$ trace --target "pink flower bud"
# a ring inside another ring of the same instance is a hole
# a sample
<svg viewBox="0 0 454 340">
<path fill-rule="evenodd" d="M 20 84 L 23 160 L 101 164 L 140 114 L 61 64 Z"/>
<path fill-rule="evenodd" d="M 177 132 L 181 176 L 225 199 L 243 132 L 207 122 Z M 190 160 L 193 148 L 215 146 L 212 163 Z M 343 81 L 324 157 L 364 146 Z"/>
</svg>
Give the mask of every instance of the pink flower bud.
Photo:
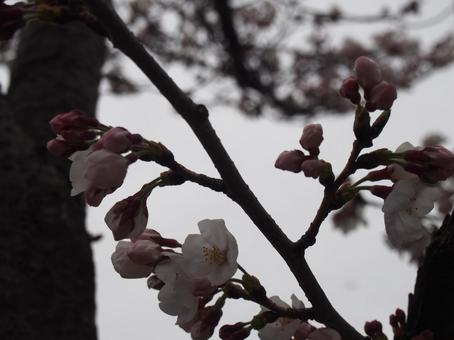
<svg viewBox="0 0 454 340">
<path fill-rule="evenodd" d="M 161 260 L 165 257 L 162 252 L 162 248 L 156 243 L 152 241 L 148 240 L 140 240 L 140 239 L 133 242 L 132 246 L 127 253 L 129 257 L 134 263 L 146 265 L 150 266 L 154 268 L 159 262 Z"/>
<path fill-rule="evenodd" d="M 92 152 L 88 155 L 86 161 L 85 178 L 90 181 L 92 187 L 102 189 L 115 189 L 121 186 L 124 180 L 129 164 L 128 160 L 120 155 L 103 149 Z"/>
<path fill-rule="evenodd" d="M 123 153 L 129 150 L 132 144 L 130 139 L 131 133 L 127 130 L 123 128 L 119 127 L 115 127 L 104 133 L 98 142 L 103 148 L 116 153 Z"/>
<path fill-rule="evenodd" d="M 359 104 L 361 99 L 361 97 L 359 91 L 359 85 L 357 80 L 356 77 L 349 77 L 344 80 L 343 81 L 340 89 L 339 92 L 340 95 L 348 99 L 354 104 Z"/>
<path fill-rule="evenodd" d="M 68 144 L 75 145 L 79 145 L 83 146 L 86 145 L 87 141 L 93 140 L 96 136 L 95 132 L 83 130 L 69 129 L 63 129 L 62 131 L 61 129 L 59 134 Z"/>
<path fill-rule="evenodd" d="M 410 162 L 404 166 L 406 170 L 416 174 L 424 181 L 432 184 L 439 181 L 443 181 L 454 175 L 454 155 L 452 152 L 440 145 L 428 146 L 421 150 L 415 149 L 405 151 L 404 156 L 405 160 Z"/>
<path fill-rule="evenodd" d="M 142 234 L 145 230 L 148 219 L 148 213 L 145 199 L 135 196 L 131 196 L 116 203 L 105 216 L 105 222 L 112 232 L 115 240 L 118 240 L 126 238 L 134 238 Z M 151 238 L 147 239 L 151 241 Z"/>
<path fill-rule="evenodd" d="M 379 321 L 375 320 L 368 322 L 366 322 L 364 326 L 364 330 L 367 335 L 371 337 L 381 334 L 382 334 L 382 325 Z"/>
<path fill-rule="evenodd" d="M 49 123 L 53 132 L 59 134 L 62 130 L 81 129 L 87 129 L 93 127 L 97 127 L 100 123 L 94 118 L 89 116 L 82 112 L 78 110 L 74 110 L 69 112 L 57 114 Z"/>
<path fill-rule="evenodd" d="M 115 270 L 119 273 L 121 277 L 126 278 L 141 278 L 146 277 L 150 275 L 153 269 L 151 266 L 144 265 L 142 264 L 138 264 L 131 260 L 128 254 L 133 245 L 131 242 L 125 241 L 120 241 L 117 245 L 115 251 L 111 256 L 111 260 Z"/>
<path fill-rule="evenodd" d="M 279 169 L 294 172 L 296 173 L 301 172 L 301 166 L 302 162 L 307 158 L 302 151 L 298 150 L 293 150 L 291 151 L 283 151 L 278 157 L 275 163 L 275 167 Z"/>
<path fill-rule="evenodd" d="M 369 93 L 368 99 L 366 104 L 366 108 L 370 111 L 375 111 L 376 109 L 385 110 L 389 110 L 392 106 L 394 101 L 397 97 L 397 92 L 395 86 L 384 81 L 382 81 L 371 89 Z"/>
<path fill-rule="evenodd" d="M 317 159 L 310 159 L 304 161 L 301 166 L 301 169 L 306 177 L 318 178 L 320 175 L 322 169 L 323 163 L 323 162 Z"/>
<path fill-rule="evenodd" d="M 360 56 L 362 57 L 357 58 L 354 64 L 354 70 L 359 84 L 362 88 L 366 90 L 371 88 L 377 84 L 382 80 L 382 77 L 379 65 L 376 62 L 369 58 L 364 56 Z"/>
<path fill-rule="evenodd" d="M 58 139 L 53 139 L 47 142 L 47 150 L 52 154 L 56 156 L 65 157 L 70 156 L 73 152 L 77 151 L 75 149 L 63 141 Z"/>
<path fill-rule="evenodd" d="M 309 124 L 304 127 L 303 132 L 299 142 L 303 148 L 311 152 L 315 152 L 319 147 L 323 140 L 323 130 L 321 124 Z"/>
</svg>

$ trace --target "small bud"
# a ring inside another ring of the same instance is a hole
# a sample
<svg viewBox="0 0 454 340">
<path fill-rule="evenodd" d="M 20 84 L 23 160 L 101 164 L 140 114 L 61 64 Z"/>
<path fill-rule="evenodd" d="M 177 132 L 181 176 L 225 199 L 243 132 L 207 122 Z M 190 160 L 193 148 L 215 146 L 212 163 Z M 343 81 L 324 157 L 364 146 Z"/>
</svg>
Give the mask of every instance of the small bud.
<svg viewBox="0 0 454 340">
<path fill-rule="evenodd" d="M 309 159 L 304 161 L 301 165 L 301 169 L 306 177 L 318 178 L 320 175 L 324 162 L 320 160 L 316 159 Z"/>
<path fill-rule="evenodd" d="M 382 77 L 379 65 L 376 62 L 369 58 L 364 56 L 360 56 L 362 57 L 357 58 L 354 64 L 354 70 L 359 84 L 362 88 L 366 90 L 371 88 L 377 84 L 382 80 Z"/>
<path fill-rule="evenodd" d="M 77 150 L 75 149 L 63 141 L 57 139 L 53 139 L 47 142 L 47 150 L 53 155 L 63 157 L 67 157 Z"/>
<path fill-rule="evenodd" d="M 406 320 L 406 316 L 404 311 L 401 309 L 397 308 L 395 312 L 396 317 L 399 323 L 404 324 L 405 324 Z"/>
<path fill-rule="evenodd" d="M 367 335 L 371 337 L 373 337 L 377 335 L 382 334 L 382 328 L 383 330 L 382 324 L 378 321 L 376 320 L 372 320 L 374 321 L 366 322 L 364 326 L 364 330 Z"/>
<path fill-rule="evenodd" d="M 65 113 L 61 113 L 52 118 L 49 123 L 53 132 L 59 134 L 62 130 L 81 129 L 86 129 L 99 126 L 99 122 L 94 118 L 87 115 L 81 111 L 77 110 L 73 110 Z"/>
<path fill-rule="evenodd" d="M 119 127 L 115 127 L 105 132 L 97 143 L 103 148 L 116 153 L 122 153 L 127 152 L 130 148 L 132 144 L 130 139 L 131 133 L 127 130 L 123 128 Z"/>
<path fill-rule="evenodd" d="M 293 150 L 291 151 L 283 151 L 278 157 L 275 163 L 275 167 L 282 170 L 289 171 L 296 173 L 301 172 L 301 166 L 302 162 L 307 158 L 302 151 L 298 150 Z"/>
<path fill-rule="evenodd" d="M 348 99 L 354 104 L 359 104 L 361 99 L 361 97 L 359 91 L 359 85 L 357 80 L 356 77 L 349 77 L 344 80 L 343 80 L 339 93 L 342 97 L 344 97 Z"/>
<path fill-rule="evenodd" d="M 265 300 L 267 299 L 266 295 L 266 291 L 264 287 L 261 285 L 259 280 L 254 276 L 248 274 L 244 274 L 242 278 L 244 288 L 250 295 L 250 296 L 259 301 Z"/>
<path fill-rule="evenodd" d="M 307 150 L 312 154 L 318 155 L 318 149 L 321 144 L 323 140 L 323 130 L 321 124 L 309 124 L 304 127 L 302 135 L 299 142 L 302 147 Z"/>
<path fill-rule="evenodd" d="M 387 82 L 383 81 L 371 88 L 366 105 L 366 108 L 370 111 L 374 111 L 377 109 L 384 110 L 388 110 L 392 107 L 393 103 L 397 97 L 397 92 L 395 86 Z"/>
</svg>

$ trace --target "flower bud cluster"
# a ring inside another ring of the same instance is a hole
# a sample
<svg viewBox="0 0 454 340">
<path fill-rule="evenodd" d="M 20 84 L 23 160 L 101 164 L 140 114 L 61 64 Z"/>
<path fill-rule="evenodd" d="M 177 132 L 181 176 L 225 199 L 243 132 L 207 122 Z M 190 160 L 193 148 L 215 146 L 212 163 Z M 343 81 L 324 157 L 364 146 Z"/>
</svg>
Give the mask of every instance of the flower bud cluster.
<svg viewBox="0 0 454 340">
<path fill-rule="evenodd" d="M 282 151 L 275 162 L 275 167 L 279 169 L 296 173 L 303 172 L 306 177 L 319 178 L 320 176 L 320 181 L 330 182 L 333 178 L 330 164 L 317 158 L 320 152 L 319 148 L 323 140 L 323 130 L 321 124 L 310 124 L 304 127 L 302 135 L 299 142 L 303 149 L 309 152 L 308 156 L 301 150 Z"/>
<path fill-rule="evenodd" d="M 199 222 L 200 234 L 189 234 L 182 245 L 175 240 L 164 238 L 154 230 L 146 230 L 137 237 L 132 237 L 137 231 L 133 230 L 128 233 L 123 233 L 128 227 L 120 232 L 113 230 L 115 238 L 131 237 L 132 241 L 120 241 L 112 257 L 114 268 L 123 278 L 144 278 L 149 276 L 148 283 L 149 287 L 159 290 L 158 298 L 161 310 L 170 315 L 177 316 L 177 324 L 192 335 L 192 339 L 205 339 L 212 335 L 222 315 L 222 309 L 226 296 L 221 296 L 213 306 L 205 306 L 217 292 L 217 288 L 224 285 L 236 272 L 237 266 L 238 247 L 234 237 L 227 229 L 223 220 L 204 220 Z M 181 246 L 181 253 L 175 250 Z"/>
<path fill-rule="evenodd" d="M 133 134 L 121 127 L 109 128 L 98 122 L 95 118 L 88 116 L 80 111 L 74 110 L 55 116 L 50 122 L 51 130 L 57 134 L 56 138 L 48 142 L 47 147 L 52 154 L 60 156 L 68 156 L 72 162 L 69 174 L 73 189 L 71 195 L 75 195 L 84 192 L 87 205 L 98 206 L 106 195 L 111 193 L 122 185 L 129 165 L 138 159 L 132 149 L 143 144 L 143 138 L 137 134 Z M 127 156 L 122 155 L 130 151 Z"/>
<path fill-rule="evenodd" d="M 383 110 L 389 110 L 392 106 L 394 101 L 397 97 L 397 92 L 395 86 L 383 80 L 379 65 L 371 59 L 361 55 L 361 57 L 357 58 L 354 64 L 354 68 L 355 76 L 348 77 L 344 80 L 339 91 L 340 95 L 348 99 L 354 104 L 358 105 L 361 101 L 361 96 L 359 91 L 360 87 L 363 89 L 366 102 L 366 107 L 369 113 L 378 109 Z"/>
</svg>

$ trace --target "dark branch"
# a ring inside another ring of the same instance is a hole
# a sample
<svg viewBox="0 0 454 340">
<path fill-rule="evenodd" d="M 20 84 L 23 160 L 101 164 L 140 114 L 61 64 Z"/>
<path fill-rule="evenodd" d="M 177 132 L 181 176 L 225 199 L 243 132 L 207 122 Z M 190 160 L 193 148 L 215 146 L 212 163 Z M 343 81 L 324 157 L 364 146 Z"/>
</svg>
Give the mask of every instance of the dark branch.
<svg viewBox="0 0 454 340">
<path fill-rule="evenodd" d="M 195 104 L 175 83 L 136 39 L 113 9 L 101 0 L 86 0 L 92 11 L 108 31 L 114 46 L 131 58 L 189 125 L 206 151 L 222 178 L 226 189 L 226 194 L 241 207 L 271 244 L 284 259 L 297 279 L 318 314 L 319 319 L 325 321 L 327 325 L 339 331 L 344 339 L 354 340 L 365 339 L 335 311 L 304 260 L 303 253 L 294 247 L 292 243 L 260 203 L 244 181 L 213 128 L 208 119 L 208 111 L 204 106 Z"/>
</svg>

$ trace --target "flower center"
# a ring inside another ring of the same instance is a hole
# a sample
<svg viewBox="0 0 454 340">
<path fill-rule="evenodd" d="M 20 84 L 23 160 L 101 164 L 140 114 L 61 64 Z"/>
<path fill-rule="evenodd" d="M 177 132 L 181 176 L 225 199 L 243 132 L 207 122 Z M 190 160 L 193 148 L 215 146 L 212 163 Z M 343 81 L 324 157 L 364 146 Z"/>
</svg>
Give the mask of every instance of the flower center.
<svg viewBox="0 0 454 340">
<path fill-rule="evenodd" d="M 209 264 L 213 264 L 220 265 L 226 261 L 226 259 L 225 255 L 218 247 L 214 246 L 211 247 L 203 246 L 202 249 L 203 254 L 205 258 L 205 261 L 209 263 Z"/>
</svg>

